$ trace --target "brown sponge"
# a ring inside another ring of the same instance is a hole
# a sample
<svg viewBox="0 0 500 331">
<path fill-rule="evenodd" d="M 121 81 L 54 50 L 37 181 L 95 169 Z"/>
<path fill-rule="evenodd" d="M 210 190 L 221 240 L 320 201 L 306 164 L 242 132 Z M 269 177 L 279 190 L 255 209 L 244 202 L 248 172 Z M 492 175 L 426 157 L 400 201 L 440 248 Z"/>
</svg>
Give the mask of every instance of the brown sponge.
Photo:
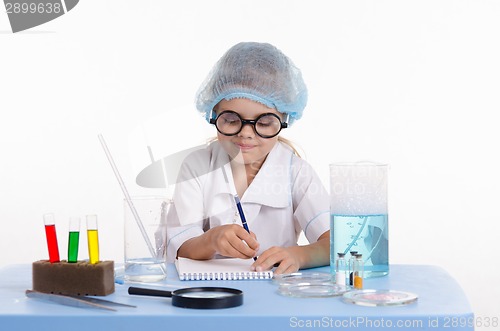
<svg viewBox="0 0 500 331">
<path fill-rule="evenodd" d="M 51 263 L 47 260 L 41 260 L 32 263 L 32 280 L 33 290 L 46 293 L 73 295 L 80 295 L 103 296 L 113 293 L 115 291 L 114 278 L 114 261 L 102 261 L 95 264 L 91 264 L 81 261 L 74 263 L 70 263 L 63 261 L 55 263 Z"/>
</svg>

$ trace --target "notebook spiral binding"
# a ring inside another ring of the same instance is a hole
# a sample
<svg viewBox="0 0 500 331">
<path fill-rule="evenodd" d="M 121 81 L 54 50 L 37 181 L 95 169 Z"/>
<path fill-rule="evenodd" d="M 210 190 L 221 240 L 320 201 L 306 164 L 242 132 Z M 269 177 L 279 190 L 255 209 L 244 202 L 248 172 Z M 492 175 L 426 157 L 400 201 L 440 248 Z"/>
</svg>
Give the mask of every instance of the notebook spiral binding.
<svg viewBox="0 0 500 331">
<path fill-rule="evenodd" d="M 265 271 L 263 272 L 231 272 L 209 273 L 184 273 L 179 275 L 180 280 L 247 280 L 268 279 L 272 279 L 273 275 L 273 271 Z"/>
</svg>

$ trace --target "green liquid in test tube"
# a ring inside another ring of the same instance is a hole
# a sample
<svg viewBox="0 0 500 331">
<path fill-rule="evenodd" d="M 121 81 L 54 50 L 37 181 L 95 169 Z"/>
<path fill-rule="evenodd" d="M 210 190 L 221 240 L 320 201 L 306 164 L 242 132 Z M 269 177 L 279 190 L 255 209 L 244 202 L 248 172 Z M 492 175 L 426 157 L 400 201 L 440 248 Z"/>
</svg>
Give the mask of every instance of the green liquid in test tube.
<svg viewBox="0 0 500 331">
<path fill-rule="evenodd" d="M 78 259 L 79 240 L 80 226 L 80 218 L 74 217 L 75 218 L 70 218 L 69 225 L 69 230 L 68 253 L 68 262 L 72 263 L 76 263 Z"/>
</svg>

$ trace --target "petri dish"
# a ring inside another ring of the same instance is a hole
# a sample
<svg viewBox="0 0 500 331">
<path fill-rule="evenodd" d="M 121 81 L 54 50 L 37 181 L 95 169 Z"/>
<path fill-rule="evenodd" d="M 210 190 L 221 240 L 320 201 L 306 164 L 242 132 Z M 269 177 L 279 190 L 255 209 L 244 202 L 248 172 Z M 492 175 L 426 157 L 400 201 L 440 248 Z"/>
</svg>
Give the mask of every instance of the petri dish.
<svg viewBox="0 0 500 331">
<path fill-rule="evenodd" d="M 349 286 L 342 285 L 338 285 L 334 283 L 303 283 L 299 284 L 290 284 L 283 286 L 279 286 L 278 293 L 284 296 L 302 298 L 319 298 L 340 296 L 350 290 Z"/>
<path fill-rule="evenodd" d="M 357 290 L 349 292 L 343 294 L 343 301 L 348 303 L 365 306 L 397 306 L 410 304 L 414 302 L 418 299 L 418 295 L 413 293 L 393 290 L 384 290 L 366 289 L 364 290 Z"/>
<path fill-rule="evenodd" d="M 323 283 L 327 283 L 332 282 L 332 275 L 329 273 L 300 272 L 299 272 L 294 273 L 274 275 L 272 281 L 273 283 L 281 286 L 296 285 L 300 284 Z"/>
</svg>

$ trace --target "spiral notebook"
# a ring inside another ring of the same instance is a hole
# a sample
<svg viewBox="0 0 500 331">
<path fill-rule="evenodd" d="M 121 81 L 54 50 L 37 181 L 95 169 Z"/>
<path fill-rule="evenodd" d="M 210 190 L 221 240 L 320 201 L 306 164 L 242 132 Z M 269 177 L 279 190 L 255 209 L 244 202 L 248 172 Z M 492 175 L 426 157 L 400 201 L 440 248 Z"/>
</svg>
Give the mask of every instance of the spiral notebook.
<svg viewBox="0 0 500 331">
<path fill-rule="evenodd" d="M 249 280 L 272 279 L 274 273 L 270 270 L 261 272 L 251 271 L 250 267 L 254 261 L 251 259 L 225 258 L 221 259 L 203 260 L 196 260 L 180 257 L 175 260 L 175 264 L 180 280 Z"/>
</svg>

